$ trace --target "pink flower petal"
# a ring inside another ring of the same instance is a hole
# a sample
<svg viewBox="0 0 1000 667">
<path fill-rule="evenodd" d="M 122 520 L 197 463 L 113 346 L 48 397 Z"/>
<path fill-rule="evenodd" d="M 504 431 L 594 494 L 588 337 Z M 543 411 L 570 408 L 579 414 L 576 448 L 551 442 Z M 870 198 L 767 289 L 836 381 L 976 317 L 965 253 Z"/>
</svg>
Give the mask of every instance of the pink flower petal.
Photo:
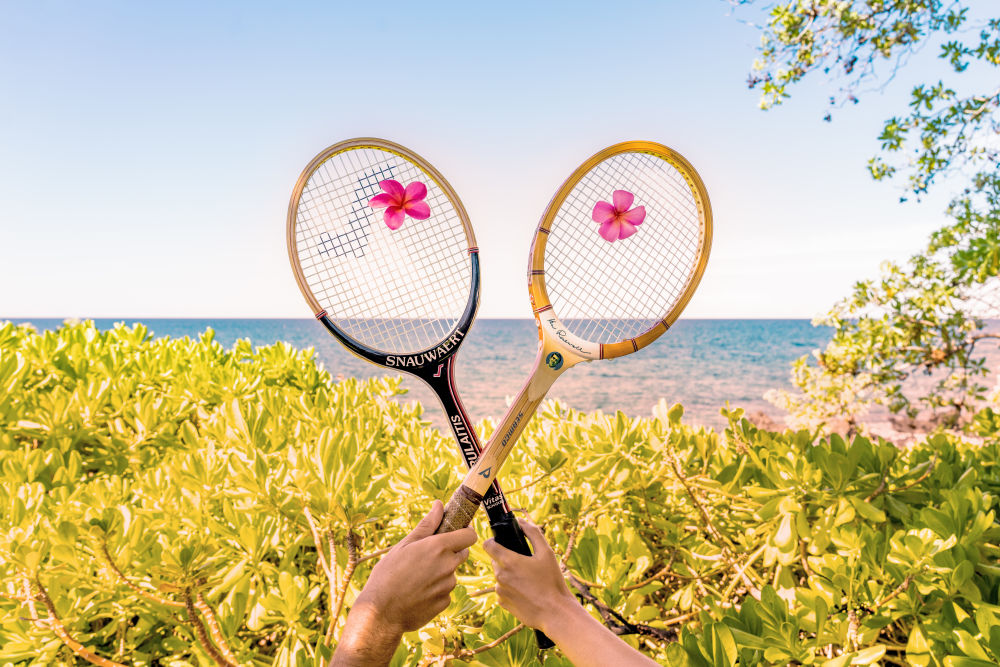
<svg viewBox="0 0 1000 667">
<path fill-rule="evenodd" d="M 594 206 L 592 217 L 594 221 L 603 224 L 615 217 L 615 210 L 608 202 L 600 201 Z"/>
<path fill-rule="evenodd" d="M 645 218 L 646 214 L 645 208 L 642 205 L 626 212 L 622 216 L 623 220 L 626 222 L 636 226 L 641 225 Z"/>
<path fill-rule="evenodd" d="M 619 223 L 613 218 L 602 223 L 598 233 L 609 242 L 613 242 L 619 238 Z"/>
<path fill-rule="evenodd" d="M 408 201 L 404 206 L 405 213 L 417 220 L 424 220 L 430 217 L 430 209 L 428 204 L 423 201 Z"/>
<path fill-rule="evenodd" d="M 632 235 L 637 231 L 636 227 L 632 224 L 628 222 L 623 220 L 620 224 L 619 239 L 623 239 L 627 238 Z"/>
<path fill-rule="evenodd" d="M 404 222 L 406 215 L 401 207 L 393 206 L 386 209 L 385 212 L 384 217 L 386 225 L 392 230 L 398 229 Z"/>
<path fill-rule="evenodd" d="M 614 209 L 619 213 L 627 211 L 632 204 L 634 199 L 634 195 L 628 191 L 622 190 L 614 190 L 613 197 Z"/>
<path fill-rule="evenodd" d="M 405 191 L 402 185 L 397 180 L 388 179 L 380 182 L 379 184 L 383 191 L 393 197 L 397 202 L 401 202 L 405 195 Z"/>
<path fill-rule="evenodd" d="M 386 192 L 373 196 L 369 202 L 369 206 L 373 208 L 383 208 L 395 205 L 396 203 L 394 198 Z"/>
<path fill-rule="evenodd" d="M 406 202 L 423 200 L 427 195 L 427 190 L 426 185 L 418 181 L 416 181 L 406 186 L 405 191 L 405 198 Z"/>
</svg>

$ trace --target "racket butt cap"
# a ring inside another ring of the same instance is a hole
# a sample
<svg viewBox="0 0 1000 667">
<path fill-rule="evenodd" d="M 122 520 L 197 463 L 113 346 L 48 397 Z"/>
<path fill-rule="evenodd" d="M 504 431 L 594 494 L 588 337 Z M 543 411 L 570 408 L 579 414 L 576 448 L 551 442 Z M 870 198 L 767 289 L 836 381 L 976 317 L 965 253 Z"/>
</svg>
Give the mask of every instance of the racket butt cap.
<svg viewBox="0 0 1000 667">
<path fill-rule="evenodd" d="M 441 523 L 435 532 L 438 534 L 455 531 L 467 527 L 471 522 L 483 498 L 483 496 L 462 484 L 455 492 L 444 507 L 444 515 Z"/>
</svg>

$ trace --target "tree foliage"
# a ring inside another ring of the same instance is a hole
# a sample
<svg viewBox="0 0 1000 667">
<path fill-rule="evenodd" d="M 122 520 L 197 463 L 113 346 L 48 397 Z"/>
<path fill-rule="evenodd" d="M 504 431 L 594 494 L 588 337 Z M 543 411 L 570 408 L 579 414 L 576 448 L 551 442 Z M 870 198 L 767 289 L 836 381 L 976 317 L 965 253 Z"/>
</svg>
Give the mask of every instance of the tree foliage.
<svg viewBox="0 0 1000 667">
<path fill-rule="evenodd" d="M 768 24 L 762 28 L 762 45 L 748 85 L 761 91 L 761 107 L 767 109 L 788 99 L 791 86 L 820 71 L 838 91 L 829 99 L 832 106 L 858 101 L 863 91 L 887 84 L 921 48 L 936 48 L 951 77 L 913 86 L 907 112 L 886 120 L 879 138 L 880 152 L 869 160 L 870 173 L 878 180 L 905 174 L 908 190 L 919 197 L 944 176 L 969 180 L 949 208 L 950 219 L 906 265 L 886 264 L 879 279 L 862 281 L 816 323 L 833 327 L 832 341 L 825 349 L 795 362 L 792 378 L 800 393 L 772 392 L 771 401 L 789 410 L 795 423 L 821 428 L 844 418 L 852 428 L 874 403 L 914 418 L 922 408 L 935 412 L 935 418 L 951 426 L 970 416 L 984 394 L 985 360 L 982 339 L 992 337 L 983 318 L 1000 316 L 1000 301 L 983 310 L 981 296 L 996 289 L 1000 248 L 1000 140 L 1000 86 L 963 92 L 962 75 L 972 68 L 995 76 L 1000 68 L 1000 18 L 972 19 L 966 2 L 939 0 L 795 0 L 768 5 Z"/>
<path fill-rule="evenodd" d="M 418 405 L 397 403 L 398 378 L 335 382 L 306 354 L 282 344 L 254 349 L 244 340 L 225 350 L 207 333 L 198 340 L 150 339 L 143 326 L 101 332 L 85 322 L 44 334 L 0 324 L 0 606 L 0 664 L 321 665 L 335 645 L 345 615 L 378 557 L 415 523 L 434 498 L 445 498 L 460 481 L 460 463 L 452 441 L 427 425 Z M 530 423 L 502 476 L 513 505 L 529 508 L 552 542 L 582 603 L 624 639 L 665 664 L 698 667 L 779 664 L 902 664 L 973 667 L 1000 659 L 1000 532 L 995 521 L 1000 487 L 999 416 L 984 413 L 977 423 L 987 443 L 977 448 L 942 434 L 905 452 L 884 441 L 759 431 L 733 409 L 724 434 L 683 425 L 681 406 L 659 405 L 651 418 L 579 413 L 550 400 Z M 538 654 L 533 637 L 496 604 L 488 556 L 477 546 L 460 574 L 451 607 L 430 625 L 406 635 L 393 664 L 567 665 L 557 650 Z"/>
<path fill-rule="evenodd" d="M 984 317 L 997 314 L 992 288 L 1000 271 L 1000 246 L 997 238 L 1000 195 L 1000 176 L 977 178 L 976 186 L 955 200 L 949 208 L 951 222 L 934 233 L 925 251 L 912 257 L 906 266 L 886 262 L 879 280 L 858 281 L 853 292 L 813 323 L 832 328 L 831 340 L 823 350 L 800 358 L 793 364 L 792 380 L 798 392 L 769 391 L 768 399 L 788 411 L 794 427 L 828 429 L 845 424 L 850 431 L 864 430 L 864 418 L 875 404 L 915 420 L 921 412 L 932 415 L 933 422 L 953 428 L 968 420 L 987 396 L 990 368 L 984 346 L 994 345 L 1000 335 Z M 977 297 L 984 288 L 986 302 Z"/>
<path fill-rule="evenodd" d="M 856 103 L 864 90 L 885 84 L 920 49 L 933 44 L 939 49 L 939 58 L 949 66 L 955 80 L 928 81 L 912 87 L 908 113 L 885 120 L 879 140 L 882 153 L 869 162 L 872 175 L 878 180 L 896 174 L 900 167 L 889 161 L 891 154 L 908 156 L 906 168 L 909 188 L 917 194 L 925 192 L 937 176 L 955 167 L 984 166 L 995 168 L 1000 147 L 994 139 L 1000 130 L 1000 86 L 961 94 L 957 78 L 971 67 L 1000 68 L 1000 17 L 972 23 L 966 2 L 938 0 L 792 0 L 771 5 L 758 58 L 749 79 L 749 87 L 761 89 L 760 104 L 765 110 L 781 103 L 790 96 L 790 87 L 814 72 L 821 71 L 839 89 L 830 99 L 832 107 L 848 102 Z M 754 0 L 738 0 L 738 4 L 755 4 Z"/>
</svg>

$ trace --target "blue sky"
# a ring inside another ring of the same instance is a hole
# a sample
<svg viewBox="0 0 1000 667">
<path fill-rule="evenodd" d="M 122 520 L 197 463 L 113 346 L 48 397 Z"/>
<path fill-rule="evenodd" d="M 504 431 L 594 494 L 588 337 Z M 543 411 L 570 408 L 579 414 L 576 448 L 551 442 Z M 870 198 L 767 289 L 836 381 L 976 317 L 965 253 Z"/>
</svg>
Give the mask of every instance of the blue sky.
<svg viewBox="0 0 1000 667">
<path fill-rule="evenodd" d="M 826 309 L 859 278 L 874 276 L 882 259 L 904 259 L 943 221 L 944 195 L 901 206 L 898 185 L 873 183 L 864 168 L 884 118 L 903 111 L 910 84 L 939 67 L 927 51 L 884 92 L 865 95 L 858 106 L 837 112 L 833 123 L 822 122 L 827 96 L 819 81 L 798 87 L 791 102 L 765 114 L 745 82 L 760 34 L 724 1 L 573 3 L 378 3 L 252 3 L 25 2 L 0 4 L 0 317 L 308 317 L 310 313 L 293 282 L 284 242 L 285 213 L 292 186 L 304 165 L 325 146 L 353 136 L 378 136 L 404 144 L 434 163 L 461 195 L 476 228 L 484 270 L 480 317 L 530 317 L 523 278 L 531 232 L 556 188 L 581 161 L 604 146 L 628 139 L 659 140 L 684 154 L 702 174 L 712 200 L 716 224 L 712 256 L 700 289 L 686 311 L 687 317 L 810 317 Z"/>
</svg>

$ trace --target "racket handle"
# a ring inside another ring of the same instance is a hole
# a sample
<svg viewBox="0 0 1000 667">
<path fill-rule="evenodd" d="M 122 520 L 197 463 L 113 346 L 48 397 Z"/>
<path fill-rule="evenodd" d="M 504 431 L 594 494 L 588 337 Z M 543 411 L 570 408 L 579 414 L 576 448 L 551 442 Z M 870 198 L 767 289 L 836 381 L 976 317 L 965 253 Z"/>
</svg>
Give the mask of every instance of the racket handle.
<svg viewBox="0 0 1000 667">
<path fill-rule="evenodd" d="M 482 500 L 482 496 L 462 484 L 445 505 L 443 518 L 435 534 L 450 532 L 467 527 L 471 522 Z M 531 551 L 523 532 L 513 515 L 508 513 L 505 519 L 491 526 L 494 532 L 496 541 L 501 545 L 523 555 L 531 556 Z M 547 636 L 536 630 L 536 638 L 539 648 L 550 648 L 555 645 Z"/>
<path fill-rule="evenodd" d="M 480 494 L 467 487 L 463 484 L 455 491 L 444 508 L 444 514 L 441 523 L 437 529 L 436 534 L 455 531 L 469 526 L 483 498 Z"/>
<path fill-rule="evenodd" d="M 513 513 L 508 513 L 505 517 L 491 525 L 495 541 L 500 545 L 523 556 L 533 556 L 527 540 Z M 538 629 L 534 630 L 537 644 L 540 649 L 548 649 L 555 646 L 554 642 Z"/>
</svg>

